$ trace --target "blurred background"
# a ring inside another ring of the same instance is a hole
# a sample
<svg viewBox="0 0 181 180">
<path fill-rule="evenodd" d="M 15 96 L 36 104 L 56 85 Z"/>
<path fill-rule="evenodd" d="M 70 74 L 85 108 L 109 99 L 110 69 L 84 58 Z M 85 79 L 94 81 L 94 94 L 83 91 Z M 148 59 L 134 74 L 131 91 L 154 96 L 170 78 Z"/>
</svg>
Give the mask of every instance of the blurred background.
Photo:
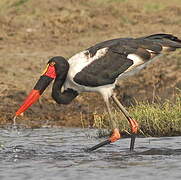
<svg viewBox="0 0 181 180">
<path fill-rule="evenodd" d="M 15 112 L 31 89 L 45 67 L 49 58 L 58 55 L 66 57 L 67 59 L 76 53 L 85 49 L 99 42 L 114 38 L 123 37 L 139 37 L 157 33 L 169 33 L 181 38 L 181 0 L 79 0 L 1 0 L 0 3 L 0 100 L 0 124 L 10 123 Z M 175 96 L 181 87 L 181 51 L 177 51 L 166 56 L 161 57 L 148 67 L 142 70 L 140 73 L 119 82 L 116 90 L 119 94 L 118 98 L 128 107 L 134 105 L 138 102 L 144 101 L 152 103 L 163 102 L 167 99 L 174 101 Z M 30 108 L 19 121 L 23 121 L 34 127 L 39 127 L 44 125 L 51 126 L 91 126 L 93 119 L 104 111 L 104 104 L 101 97 L 96 94 L 85 93 L 80 96 L 69 105 L 58 105 L 51 99 L 50 86 L 39 102 Z"/>
</svg>

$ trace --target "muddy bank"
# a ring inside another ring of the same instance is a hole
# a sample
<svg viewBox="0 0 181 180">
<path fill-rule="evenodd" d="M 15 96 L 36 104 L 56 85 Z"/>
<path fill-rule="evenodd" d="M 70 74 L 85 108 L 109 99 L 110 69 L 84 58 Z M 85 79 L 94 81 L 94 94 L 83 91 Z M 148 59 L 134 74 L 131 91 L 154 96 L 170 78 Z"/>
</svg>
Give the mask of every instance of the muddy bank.
<svg viewBox="0 0 181 180">
<path fill-rule="evenodd" d="M 166 0 L 164 5 L 161 0 L 143 1 L 133 1 L 129 0 L 125 1 L 79 0 L 76 1 L 66 0 L 61 1 L 55 0 L 51 3 L 47 0 L 34 1 L 2 0 L 0 4 L 0 50 L 1 54 L 0 59 L 0 124 L 10 123 L 15 112 L 26 96 L 32 88 L 45 66 L 49 58 L 53 56 L 60 55 L 67 58 L 80 51 L 98 42 L 117 37 L 136 37 L 156 33 L 171 33 L 181 38 L 180 24 L 181 2 L 177 0 L 172 1 Z M 160 57 L 157 61 L 137 74 L 133 77 L 120 81 L 116 89 L 118 93 L 118 98 L 127 106 L 134 104 L 135 100 L 155 102 L 158 100 L 164 101 L 165 98 L 172 99 L 176 88 L 181 88 L 181 51 L 176 51 L 167 56 Z M 86 126 L 93 124 L 93 114 L 104 112 L 104 104 L 100 95 L 87 93 L 81 95 L 68 106 L 58 105 L 51 99 L 50 95 L 51 87 L 49 87 L 39 102 L 29 109 L 19 121 L 35 127 L 46 126 L 82 126 L 82 121 L 87 122 Z"/>
</svg>

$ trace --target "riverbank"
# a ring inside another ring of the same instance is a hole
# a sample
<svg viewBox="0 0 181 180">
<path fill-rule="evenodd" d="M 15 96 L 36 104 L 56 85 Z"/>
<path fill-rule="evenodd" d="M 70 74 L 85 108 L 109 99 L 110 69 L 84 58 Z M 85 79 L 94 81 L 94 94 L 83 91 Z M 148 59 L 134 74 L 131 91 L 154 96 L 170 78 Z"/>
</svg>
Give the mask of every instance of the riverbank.
<svg viewBox="0 0 181 180">
<path fill-rule="evenodd" d="M 6 124 L 11 123 L 15 113 L 36 82 L 50 57 L 60 55 L 66 57 L 67 59 L 76 53 L 99 42 L 110 39 L 120 37 L 138 37 L 156 33 L 171 33 L 181 38 L 180 24 L 181 20 L 181 2 L 178 0 L 169 1 L 165 0 L 163 5 L 162 0 L 150 0 L 146 1 L 142 0 L 85 0 L 78 0 L 74 1 L 70 0 L 53 0 L 55 1 L 43 0 L 36 1 L 28 0 L 1 0 L 0 5 L 0 87 L 0 124 Z M 179 50 L 168 55 L 161 57 L 148 67 L 142 70 L 140 73 L 119 82 L 116 88 L 118 97 L 127 109 L 134 105 L 133 109 L 137 110 L 136 119 L 141 110 L 136 102 L 154 102 L 153 107 L 157 102 L 163 104 L 168 100 L 174 103 L 176 88 L 181 89 L 181 60 L 181 54 Z M 95 124 L 95 117 L 100 116 L 105 113 L 105 105 L 101 98 L 98 94 L 90 93 L 84 93 L 79 96 L 70 104 L 66 106 L 62 105 L 58 105 L 51 99 L 51 87 L 49 87 L 38 102 L 26 111 L 23 116 L 17 119 L 18 123 L 22 123 L 34 128 L 45 127 L 84 127 L 88 127 Z M 148 133 L 152 135 L 157 135 L 156 131 Z M 139 119 L 145 119 L 144 117 Z"/>
</svg>

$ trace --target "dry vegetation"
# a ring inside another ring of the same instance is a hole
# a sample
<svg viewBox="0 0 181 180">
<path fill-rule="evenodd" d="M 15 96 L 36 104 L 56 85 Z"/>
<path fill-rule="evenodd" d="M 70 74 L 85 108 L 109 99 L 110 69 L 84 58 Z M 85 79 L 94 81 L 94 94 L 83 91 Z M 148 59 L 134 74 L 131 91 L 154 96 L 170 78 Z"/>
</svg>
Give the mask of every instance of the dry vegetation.
<svg viewBox="0 0 181 180">
<path fill-rule="evenodd" d="M 156 33 L 171 33 L 181 38 L 181 1 L 179 0 L 115 0 L 0 0 L 0 50 L 1 54 L 0 61 L 0 108 L 1 112 L 0 117 L 0 123 L 2 124 L 11 122 L 14 113 L 22 102 L 25 97 L 34 85 L 46 63 L 49 58 L 56 55 L 61 55 L 67 58 L 71 56 L 75 53 L 96 43 L 105 40 L 118 37 L 136 37 Z M 142 72 L 135 76 L 120 82 L 117 88 L 118 97 L 126 105 L 135 104 L 135 98 L 139 103 L 139 100 L 157 103 L 157 97 L 160 97 L 159 101 L 164 102 L 165 98 L 172 100 L 177 88 L 181 88 L 181 51 L 177 51 L 167 56 L 162 57 L 148 68 L 144 69 Z M 85 126 L 93 124 L 94 111 L 99 114 L 103 113 L 104 104 L 98 95 L 86 93 L 80 96 L 68 106 L 56 105 L 52 100 L 50 96 L 51 87 L 49 88 L 39 102 L 26 112 L 24 117 L 19 119 L 20 122 L 24 122 L 31 126 L 39 127 L 43 125 L 48 126 L 81 126 L 81 119 L 83 119 Z M 137 106 L 134 112 L 139 112 Z"/>
</svg>

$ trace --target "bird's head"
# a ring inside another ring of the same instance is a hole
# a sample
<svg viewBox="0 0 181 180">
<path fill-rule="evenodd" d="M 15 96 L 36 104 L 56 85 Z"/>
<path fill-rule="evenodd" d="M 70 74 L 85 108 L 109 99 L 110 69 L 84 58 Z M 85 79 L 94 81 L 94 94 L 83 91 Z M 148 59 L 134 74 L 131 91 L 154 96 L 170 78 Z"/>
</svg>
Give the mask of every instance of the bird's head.
<svg viewBox="0 0 181 180">
<path fill-rule="evenodd" d="M 18 116 L 22 114 L 25 111 L 33 104 L 37 101 L 44 91 L 53 80 L 55 80 L 57 84 L 63 84 L 67 75 L 68 69 L 69 69 L 69 65 L 66 59 L 60 56 L 57 56 L 52 58 L 48 61 L 47 66 L 34 87 L 27 97 L 24 102 L 16 112 L 16 116 Z"/>
</svg>

